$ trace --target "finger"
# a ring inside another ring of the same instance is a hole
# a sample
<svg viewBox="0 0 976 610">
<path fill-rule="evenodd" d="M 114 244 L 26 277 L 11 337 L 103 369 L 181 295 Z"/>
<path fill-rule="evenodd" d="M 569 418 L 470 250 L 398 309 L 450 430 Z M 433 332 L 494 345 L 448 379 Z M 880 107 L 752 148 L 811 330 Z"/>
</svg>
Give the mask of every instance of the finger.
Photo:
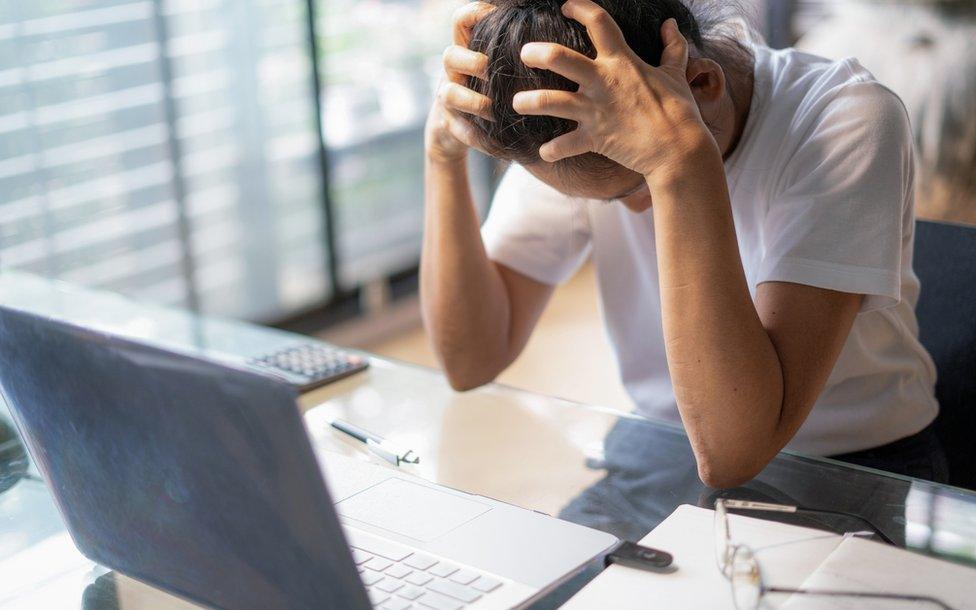
<svg viewBox="0 0 976 610">
<path fill-rule="evenodd" d="M 562 6 L 562 12 L 565 16 L 573 19 L 585 26 L 588 34 L 598 54 L 619 52 L 629 49 L 621 31 L 611 16 L 601 7 L 590 0 L 567 0 Z"/>
<path fill-rule="evenodd" d="M 441 92 L 445 106 L 451 109 L 478 116 L 490 121 L 494 119 L 491 114 L 491 100 L 487 97 L 457 83 L 447 82 L 442 87 Z"/>
<path fill-rule="evenodd" d="M 684 75 L 688 66 L 689 46 L 685 37 L 681 34 L 676 20 L 672 17 L 662 25 L 662 39 L 664 46 L 661 58 L 660 68 L 670 68 Z"/>
<path fill-rule="evenodd" d="M 452 136 L 465 145 L 476 150 L 492 156 L 492 151 L 484 141 L 476 127 L 468 120 L 459 114 L 449 111 L 445 112 L 445 119 L 448 129 Z"/>
<path fill-rule="evenodd" d="M 570 92 L 558 90 L 535 90 L 518 92 L 513 98 L 513 109 L 521 115 L 544 115 L 574 120 L 578 120 L 582 113 L 581 101 L 579 95 Z"/>
<path fill-rule="evenodd" d="M 445 114 L 445 119 L 448 129 L 452 136 L 462 143 L 469 147 L 473 147 L 477 140 L 475 129 L 471 123 L 458 115 L 453 113 Z"/>
<path fill-rule="evenodd" d="M 523 46 L 520 55 L 524 64 L 530 67 L 549 70 L 565 77 L 572 81 L 582 85 L 588 83 L 594 79 L 596 72 L 595 62 L 584 55 L 561 45 L 553 43 L 533 42 Z"/>
<path fill-rule="evenodd" d="M 566 158 L 583 154 L 593 151 L 588 137 L 578 128 L 576 130 L 558 137 L 543 145 L 539 151 L 540 157 L 545 161 L 553 163 Z"/>
<path fill-rule="evenodd" d="M 484 2 L 476 1 L 478 2 L 471 2 L 460 7 L 455 11 L 453 18 L 454 27 L 453 32 L 454 43 L 467 48 L 469 44 L 473 27 L 486 15 L 495 9 L 495 6 Z"/>
<path fill-rule="evenodd" d="M 486 80 L 487 76 L 488 57 L 484 54 L 473 51 L 459 45 L 452 45 L 447 48 L 443 55 L 443 61 L 446 72 L 453 82 L 464 84 L 463 76 L 466 75 Z"/>
</svg>

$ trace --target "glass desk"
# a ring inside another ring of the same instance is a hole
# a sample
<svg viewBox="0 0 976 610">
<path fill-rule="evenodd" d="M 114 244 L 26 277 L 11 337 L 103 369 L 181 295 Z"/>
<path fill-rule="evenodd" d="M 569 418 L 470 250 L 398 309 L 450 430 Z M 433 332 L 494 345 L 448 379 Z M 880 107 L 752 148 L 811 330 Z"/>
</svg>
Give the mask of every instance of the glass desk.
<svg viewBox="0 0 976 610">
<path fill-rule="evenodd" d="M 300 401 L 315 448 L 382 463 L 327 425 L 336 416 L 413 448 L 423 459 L 409 470 L 427 479 L 471 493 L 484 495 L 600 529 L 636 542 L 683 503 L 711 507 L 718 496 L 787 503 L 858 514 L 879 526 L 893 539 L 913 550 L 976 566 L 976 493 L 841 464 L 827 459 L 781 454 L 753 482 L 733 490 L 714 491 L 700 484 L 691 447 L 680 429 L 617 412 L 494 385 L 465 394 L 454 393 L 439 372 L 373 357 L 370 370 L 304 395 Z M 23 452 L 4 407 L 0 406 L 0 610 L 54 608 L 93 610 L 196 607 L 184 601 L 114 573 L 84 558 L 74 547 L 47 490 Z M 284 333 L 225 322 L 195 333 L 174 332 L 190 318 L 120 299 L 5 274 L 0 280 L 0 303 L 39 298 L 37 307 L 82 317 L 86 323 L 125 329 L 166 342 L 196 341 L 199 349 L 238 347 L 269 349 L 295 338 Z M 838 531 L 864 529 L 858 521 L 841 517 L 791 517 L 788 522 Z M 599 570 L 596 565 L 539 605 L 553 608 Z"/>
</svg>

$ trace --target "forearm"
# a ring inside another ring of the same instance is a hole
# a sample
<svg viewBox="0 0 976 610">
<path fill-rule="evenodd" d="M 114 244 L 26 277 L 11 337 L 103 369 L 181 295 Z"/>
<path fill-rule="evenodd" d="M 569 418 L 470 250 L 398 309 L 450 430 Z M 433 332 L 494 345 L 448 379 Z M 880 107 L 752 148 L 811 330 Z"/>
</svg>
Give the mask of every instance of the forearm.
<svg viewBox="0 0 976 610">
<path fill-rule="evenodd" d="M 478 217 L 473 203 L 464 160 L 446 161 L 427 159 L 425 171 L 425 224 L 420 276 L 423 317 L 434 347 L 453 385 L 460 389 L 467 389 L 490 381 L 508 364 L 510 308 L 504 284 L 497 270 L 486 254 L 480 234 Z"/>
<path fill-rule="evenodd" d="M 662 320 L 669 366 L 678 406 L 698 461 L 701 479 L 712 486 L 732 486 L 754 477 L 795 434 L 815 404 L 844 345 L 861 304 L 862 296 L 788 281 L 761 283 L 752 299 L 740 256 L 721 153 L 733 149 L 735 126 L 747 118 L 732 95 L 725 73 L 713 60 L 697 57 L 689 61 L 689 45 L 674 18 L 661 24 L 662 52 L 658 66 L 650 66 L 634 53 L 607 10 L 589 0 L 565 0 L 561 13 L 585 26 L 596 51 L 594 58 L 551 42 L 524 45 L 520 57 L 531 68 L 553 71 L 580 85 L 577 91 L 518 91 L 512 107 L 522 115 L 559 117 L 577 122 L 576 129 L 553 139 L 538 149 L 541 159 L 553 163 L 586 153 L 597 153 L 646 177 L 652 201 L 661 292 Z"/>
<path fill-rule="evenodd" d="M 662 316 L 669 368 L 679 410 L 698 458 L 700 474 L 706 483 L 725 487 L 751 477 L 782 447 L 783 371 L 774 345 L 764 328 L 750 294 L 740 258 L 723 166 L 717 150 L 707 150 L 685 165 L 694 171 L 680 171 L 665 179 L 649 180 L 653 201 L 655 233 L 661 288 Z"/>
</svg>

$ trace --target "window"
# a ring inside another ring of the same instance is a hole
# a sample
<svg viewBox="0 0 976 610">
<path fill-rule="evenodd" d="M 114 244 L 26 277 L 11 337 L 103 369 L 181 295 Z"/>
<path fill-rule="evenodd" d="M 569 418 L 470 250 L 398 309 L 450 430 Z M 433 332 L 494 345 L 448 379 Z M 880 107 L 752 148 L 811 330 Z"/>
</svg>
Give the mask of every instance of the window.
<svg viewBox="0 0 976 610">
<path fill-rule="evenodd" d="M 413 267 L 419 259 L 423 219 L 423 129 L 432 98 L 442 74 L 442 52 L 451 41 L 451 17 L 461 0 L 315 0 L 320 70 L 323 87 L 323 129 L 330 162 L 331 198 L 335 214 L 339 285 L 346 290 Z M 485 211 L 491 176 L 491 164 L 485 157 L 471 155 L 471 177 L 480 210 Z"/>
<path fill-rule="evenodd" d="M 292 0 L 159 0 L 155 1 L 89 0 L 68 3 L 51 1 L 11 2 L 0 4 L 0 264 L 161 303 L 197 307 L 204 311 L 255 319 L 272 319 L 325 300 L 330 294 L 320 165 L 306 5 Z"/>
</svg>

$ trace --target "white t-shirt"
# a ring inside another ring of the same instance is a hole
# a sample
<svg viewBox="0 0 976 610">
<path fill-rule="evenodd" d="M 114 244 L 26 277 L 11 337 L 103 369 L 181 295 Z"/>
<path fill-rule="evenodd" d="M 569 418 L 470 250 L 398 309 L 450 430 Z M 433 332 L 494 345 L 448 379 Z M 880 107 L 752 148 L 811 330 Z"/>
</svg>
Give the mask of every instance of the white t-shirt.
<svg viewBox="0 0 976 610">
<path fill-rule="evenodd" d="M 791 282 L 867 296 L 821 397 L 788 448 L 814 455 L 832 455 L 879 446 L 919 432 L 932 422 L 939 410 L 934 396 L 935 368 L 919 341 L 914 309 L 920 286 L 912 268 L 914 225 L 914 164 L 911 133 L 905 109 L 896 95 L 880 84 L 853 59 L 834 62 L 792 50 L 776 51 L 756 46 L 756 82 L 750 115 L 743 135 L 726 168 L 739 247 L 750 291 L 767 281 Z M 553 285 L 569 279 L 590 256 L 595 262 L 605 323 L 624 384 L 642 415 L 680 422 L 664 348 L 652 210 L 635 214 L 619 204 L 569 197 L 542 183 L 521 167 L 513 165 L 503 177 L 482 233 L 490 258 L 536 280 Z"/>
</svg>

